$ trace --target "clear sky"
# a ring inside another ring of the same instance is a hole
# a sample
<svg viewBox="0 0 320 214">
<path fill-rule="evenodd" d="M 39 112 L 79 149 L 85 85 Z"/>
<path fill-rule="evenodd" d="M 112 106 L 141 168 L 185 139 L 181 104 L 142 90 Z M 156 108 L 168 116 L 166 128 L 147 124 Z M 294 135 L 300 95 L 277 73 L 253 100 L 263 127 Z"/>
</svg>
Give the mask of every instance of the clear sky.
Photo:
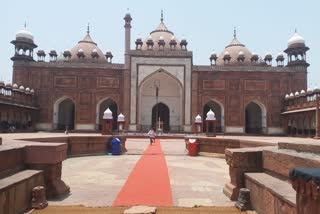
<svg viewBox="0 0 320 214">
<path fill-rule="evenodd" d="M 85 36 L 87 23 L 90 22 L 91 36 L 104 53 L 110 49 L 114 55 L 113 62 L 123 63 L 124 43 L 124 22 L 123 18 L 128 8 L 133 19 L 132 24 L 132 33 L 131 48 L 135 47 L 134 42 L 137 37 L 146 38 L 152 30 L 156 28 L 160 21 L 160 10 L 164 10 L 164 21 L 168 28 L 175 33 L 177 38 L 185 37 L 188 42 L 188 49 L 193 51 L 193 61 L 195 65 L 209 65 L 209 55 L 214 50 L 219 54 L 232 39 L 234 25 L 237 29 L 237 38 L 253 52 L 263 56 L 266 52 L 270 52 L 275 59 L 277 53 L 286 49 L 288 40 L 293 34 L 296 27 L 299 34 L 305 38 L 306 44 L 310 49 L 307 54 L 307 60 L 310 64 L 308 71 L 308 85 L 313 87 L 320 84 L 320 4 L 318 0 L 299 1 L 295 0 L 270 0 L 266 1 L 254 0 L 237 0 L 219 1 L 213 0 L 183 1 L 163 0 L 159 1 L 131 0 L 98 0 L 94 1 L 70 0 L 39 1 L 33 0 L 24 1 L 12 0 L 5 0 L 1 2 L 0 16 L 1 28 L 0 51 L 0 78 L 6 82 L 11 81 L 12 75 L 12 63 L 10 59 L 14 52 L 14 47 L 10 43 L 15 37 L 16 32 L 23 28 L 24 22 L 27 21 L 27 29 L 33 33 L 38 48 L 43 49 L 47 52 L 53 48 L 59 53 L 66 49 L 70 49 Z"/>
</svg>

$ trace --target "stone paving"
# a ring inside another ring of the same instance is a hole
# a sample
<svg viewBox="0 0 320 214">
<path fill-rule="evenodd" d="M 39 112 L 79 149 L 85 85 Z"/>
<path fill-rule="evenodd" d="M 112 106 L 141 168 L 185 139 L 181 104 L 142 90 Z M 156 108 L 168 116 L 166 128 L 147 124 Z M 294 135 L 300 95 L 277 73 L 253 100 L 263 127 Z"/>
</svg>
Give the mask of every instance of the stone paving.
<svg viewBox="0 0 320 214">
<path fill-rule="evenodd" d="M 125 155 L 117 156 L 93 156 L 73 158 L 68 159 L 63 162 L 62 179 L 71 187 L 71 193 L 68 197 L 55 201 L 50 201 L 50 205 L 81 205 L 97 207 L 104 206 L 110 206 L 112 204 L 133 168 L 149 144 L 149 139 L 137 139 L 129 138 L 126 143 L 128 151 Z M 184 206 L 191 207 L 195 205 L 218 206 L 231 206 L 235 203 L 230 201 L 222 192 L 224 184 L 228 182 L 229 178 L 228 166 L 224 158 L 199 156 L 193 157 L 187 156 L 184 139 L 161 139 L 161 144 L 167 163 L 170 179 L 172 193 L 175 206 Z M 278 142 L 320 142 L 319 140 L 307 138 L 244 136 L 219 136 L 219 138 L 228 138 L 277 143 Z M 65 136 L 63 133 L 17 133 L 15 134 L 1 134 L 4 145 L 9 145 L 14 142 L 18 143 L 22 141 L 14 141 L 14 139 Z M 72 133 L 68 136 L 100 136 L 100 134 L 76 134 Z"/>
<path fill-rule="evenodd" d="M 148 139 L 128 139 L 126 143 L 129 155 L 115 156 L 94 156 L 74 158 L 70 158 L 63 162 L 63 167 L 62 178 L 70 187 L 72 191 L 71 195 L 60 201 L 50 201 L 50 205 L 77 205 L 81 204 L 87 206 L 111 206 L 117 195 L 134 166 L 141 156 L 133 153 L 141 153 L 149 144 Z M 186 155 L 185 144 L 184 140 L 161 140 L 161 145 L 166 157 L 169 173 L 172 192 L 175 206 L 191 207 L 195 205 L 216 206 L 232 206 L 234 202 L 229 201 L 227 197 L 221 192 L 224 185 L 228 180 L 228 168 L 225 160 L 220 158 L 201 157 L 191 157 Z"/>
</svg>

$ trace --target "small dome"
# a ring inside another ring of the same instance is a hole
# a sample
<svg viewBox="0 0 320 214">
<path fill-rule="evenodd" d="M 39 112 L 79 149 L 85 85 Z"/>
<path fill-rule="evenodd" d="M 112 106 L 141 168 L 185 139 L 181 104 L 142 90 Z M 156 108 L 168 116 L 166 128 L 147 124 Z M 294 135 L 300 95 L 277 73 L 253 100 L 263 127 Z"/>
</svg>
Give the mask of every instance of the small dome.
<svg viewBox="0 0 320 214">
<path fill-rule="evenodd" d="M 83 53 L 83 49 L 79 49 L 78 52 L 79 53 Z"/>
<path fill-rule="evenodd" d="M 290 96 L 287 94 L 285 95 L 285 99 L 289 99 Z"/>
<path fill-rule="evenodd" d="M 239 51 L 238 56 L 244 56 L 244 52 L 243 51 Z"/>
<path fill-rule="evenodd" d="M 268 51 L 265 55 L 265 58 L 269 57 L 268 58 L 272 57 L 272 54 L 269 52 Z"/>
<path fill-rule="evenodd" d="M 277 57 L 284 57 L 284 54 L 281 52 L 280 51 L 277 55 Z"/>
<path fill-rule="evenodd" d="M 31 93 L 33 94 L 35 92 L 34 89 L 31 89 L 30 92 Z"/>
<path fill-rule="evenodd" d="M 320 88 L 317 86 L 315 86 L 313 92 L 320 92 Z"/>
<path fill-rule="evenodd" d="M 215 113 L 210 109 L 211 110 L 207 113 L 207 117 L 206 120 L 215 120 L 216 118 L 215 117 Z"/>
<path fill-rule="evenodd" d="M 4 81 L 1 80 L 0 83 L 0 87 L 4 87 L 5 85 Z"/>
<path fill-rule="evenodd" d="M 92 51 L 93 53 L 97 53 L 97 49 L 93 49 Z"/>
<path fill-rule="evenodd" d="M 307 93 L 312 93 L 314 91 L 310 88 L 308 88 L 307 91 Z"/>
<path fill-rule="evenodd" d="M 165 37 L 161 36 L 160 35 L 159 40 L 164 40 L 164 38 Z"/>
<path fill-rule="evenodd" d="M 151 35 L 149 35 L 148 38 L 149 41 L 152 41 L 153 39 Z"/>
<path fill-rule="evenodd" d="M 200 115 L 198 114 L 195 118 L 195 123 L 202 123 L 202 119 Z"/>
<path fill-rule="evenodd" d="M 300 93 L 301 95 L 306 93 L 305 90 L 302 89 Z"/>
<path fill-rule="evenodd" d="M 107 109 L 104 113 L 103 118 L 104 119 L 113 119 L 113 115 L 111 110 L 108 108 Z"/>
<path fill-rule="evenodd" d="M 215 51 L 212 51 L 211 54 L 211 56 L 216 56 L 217 55 Z"/>
<path fill-rule="evenodd" d="M 292 94 L 291 92 L 289 96 L 291 97 L 289 98 L 291 98 L 295 97 L 294 96 L 293 92 Z"/>
<path fill-rule="evenodd" d="M 299 96 L 299 92 L 297 90 L 294 95 L 297 96 Z"/>
<path fill-rule="evenodd" d="M 9 83 L 8 82 L 5 86 L 5 88 L 10 89 L 12 88 L 12 85 Z"/>
<path fill-rule="evenodd" d="M 229 56 L 231 54 L 227 51 L 225 51 L 224 54 L 224 56 Z"/>
<path fill-rule="evenodd" d="M 30 92 L 30 88 L 28 86 L 25 90 L 26 92 Z"/>
<path fill-rule="evenodd" d="M 125 120 L 125 118 L 123 114 L 121 112 L 118 116 L 118 117 L 117 121 L 120 122 L 124 122 Z"/>
<path fill-rule="evenodd" d="M 15 89 L 18 89 L 18 85 L 15 83 L 15 85 L 14 83 L 12 87 Z"/>
<path fill-rule="evenodd" d="M 169 39 L 173 40 L 176 40 L 175 36 L 173 36 Z"/>
<path fill-rule="evenodd" d="M 19 89 L 19 90 L 24 91 L 25 90 L 24 86 L 20 86 Z"/>
<path fill-rule="evenodd" d="M 301 45 L 305 45 L 305 39 L 296 32 L 288 41 L 288 47 L 290 47 L 290 46 L 299 44 Z"/>
<path fill-rule="evenodd" d="M 44 50 L 42 49 L 40 49 L 37 51 L 37 55 L 40 56 L 45 56 L 46 55 Z"/>
<path fill-rule="evenodd" d="M 17 40 L 21 38 L 24 38 L 29 39 L 33 41 L 34 37 L 33 37 L 32 33 L 25 28 L 21 30 L 16 33 L 16 38 Z"/>
</svg>

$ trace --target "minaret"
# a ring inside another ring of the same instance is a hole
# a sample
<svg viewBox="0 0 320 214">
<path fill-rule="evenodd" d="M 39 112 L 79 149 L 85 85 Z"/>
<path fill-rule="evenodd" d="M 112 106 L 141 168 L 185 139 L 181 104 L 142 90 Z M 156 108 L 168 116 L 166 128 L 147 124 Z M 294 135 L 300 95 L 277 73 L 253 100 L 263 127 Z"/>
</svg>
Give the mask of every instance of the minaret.
<svg viewBox="0 0 320 214">
<path fill-rule="evenodd" d="M 122 110 L 125 117 L 130 118 L 130 104 L 131 84 L 130 79 L 131 81 L 130 58 L 129 53 L 130 49 L 131 37 L 131 20 L 132 20 L 131 16 L 129 12 L 127 12 L 124 18 L 125 22 L 124 29 L 125 27 L 125 49 L 124 60 L 125 60 L 124 64 L 123 81 L 124 79 L 123 88 L 123 103 Z M 128 123 L 125 126 L 126 129 L 128 129 Z M 129 123 L 131 123 L 130 119 Z"/>
<path fill-rule="evenodd" d="M 124 18 L 125 22 L 125 26 L 124 24 L 125 30 L 125 54 L 129 54 L 128 53 L 130 49 L 131 35 L 131 20 L 132 20 L 131 16 L 129 12 L 127 12 Z"/>
</svg>

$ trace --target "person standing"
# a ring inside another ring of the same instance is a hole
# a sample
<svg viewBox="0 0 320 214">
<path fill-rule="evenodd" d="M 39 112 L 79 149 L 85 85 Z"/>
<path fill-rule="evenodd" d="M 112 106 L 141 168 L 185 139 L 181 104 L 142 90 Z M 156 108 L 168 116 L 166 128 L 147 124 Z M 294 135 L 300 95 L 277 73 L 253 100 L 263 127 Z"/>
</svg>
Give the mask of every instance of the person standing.
<svg viewBox="0 0 320 214">
<path fill-rule="evenodd" d="M 153 142 L 154 144 L 155 137 L 155 133 L 153 129 L 151 128 L 148 133 L 150 141 L 150 145 L 152 145 Z"/>
</svg>

